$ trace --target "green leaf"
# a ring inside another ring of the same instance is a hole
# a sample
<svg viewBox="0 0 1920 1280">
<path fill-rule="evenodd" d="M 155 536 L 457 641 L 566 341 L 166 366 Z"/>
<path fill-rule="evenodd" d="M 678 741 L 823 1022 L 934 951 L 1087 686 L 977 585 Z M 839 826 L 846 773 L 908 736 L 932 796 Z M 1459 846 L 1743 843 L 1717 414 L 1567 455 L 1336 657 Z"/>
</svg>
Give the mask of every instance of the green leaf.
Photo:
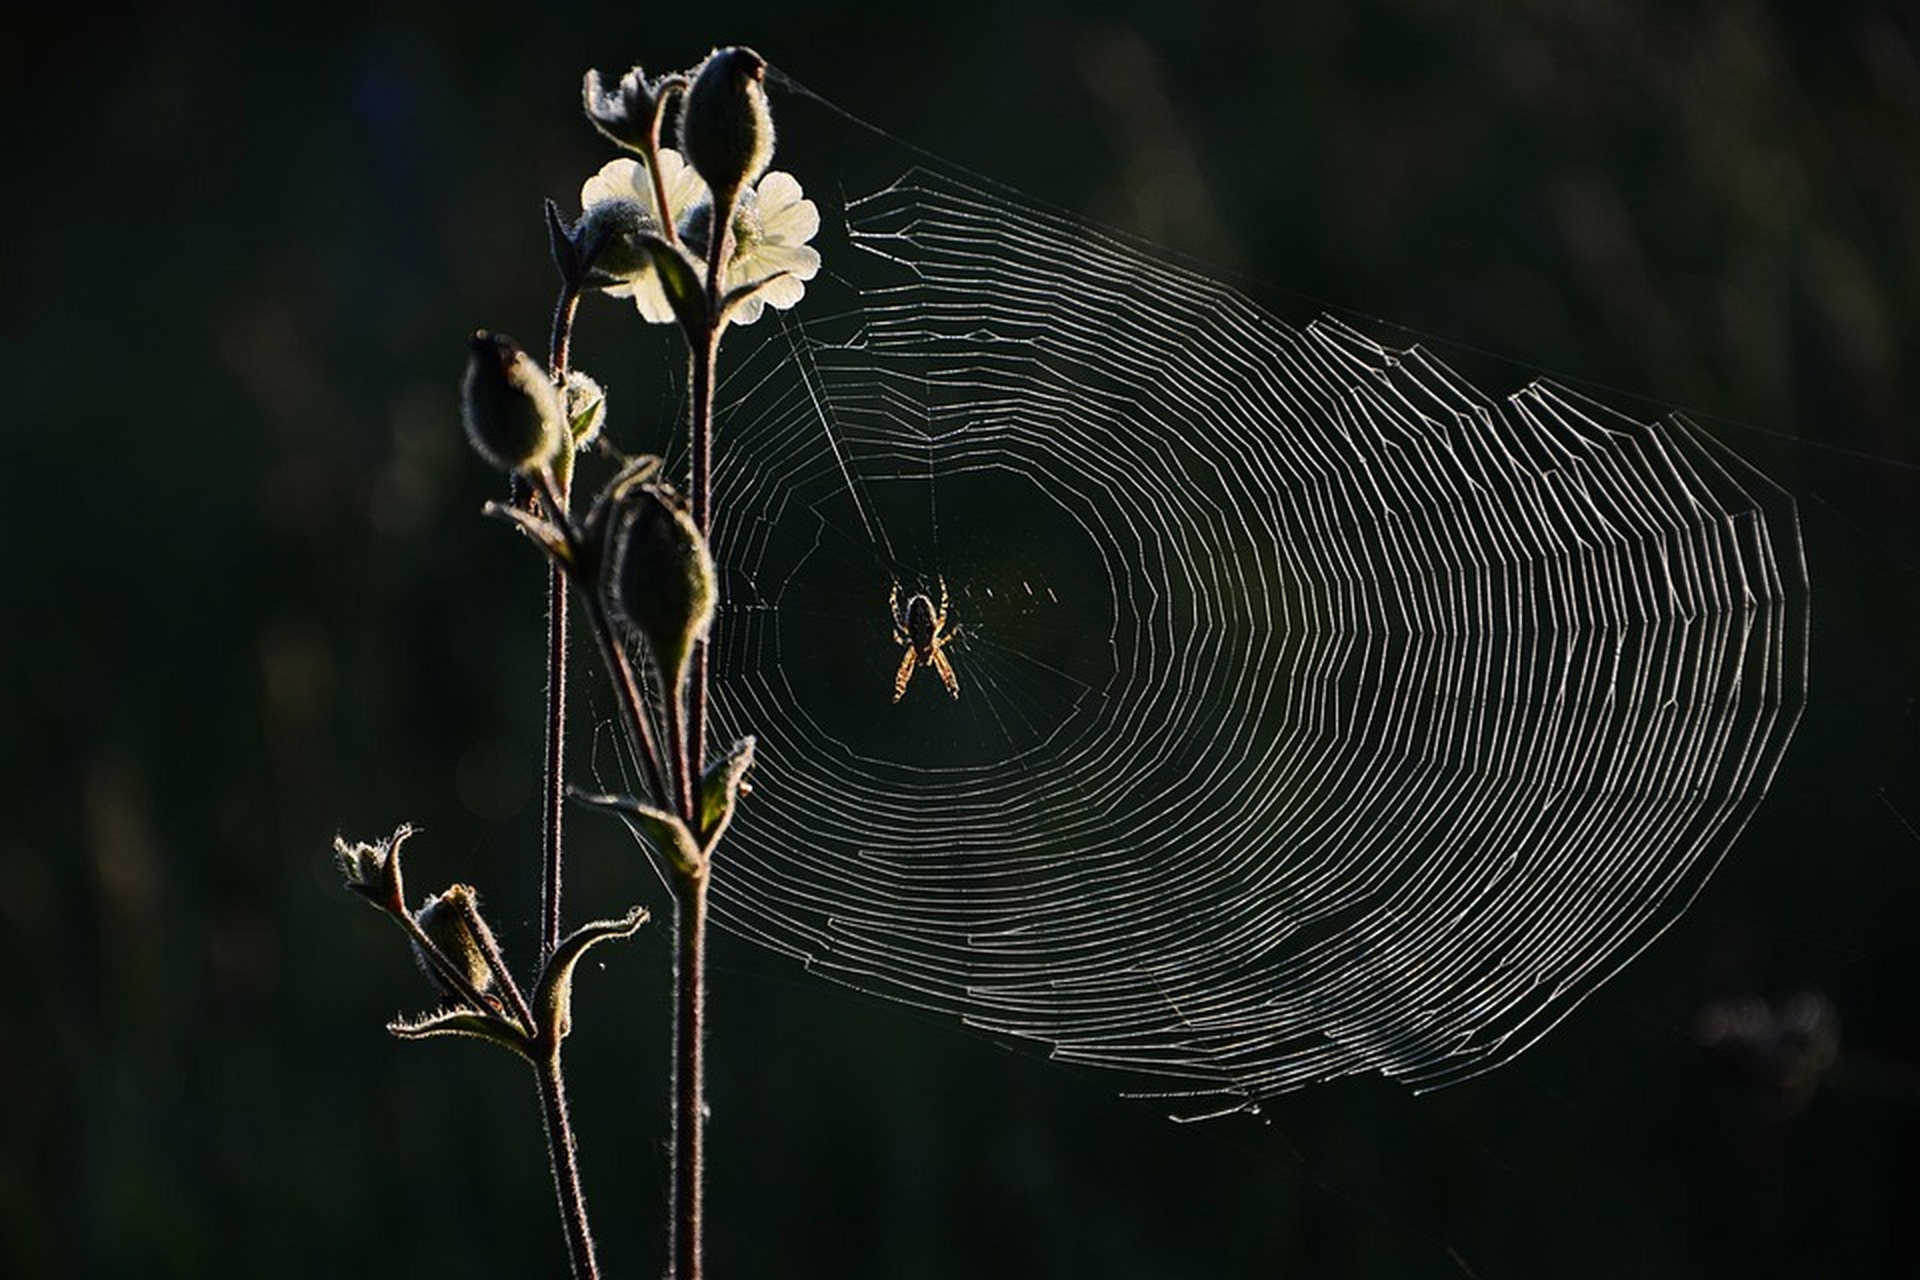
<svg viewBox="0 0 1920 1280">
<path fill-rule="evenodd" d="M 703 268 L 679 244 L 670 244 L 656 235 L 643 233 L 639 238 L 642 245 L 651 256 L 665 293 L 678 319 L 690 335 L 704 331 L 709 323 Z"/>
<path fill-rule="evenodd" d="M 506 1047 L 528 1061 L 534 1061 L 534 1045 L 520 1030 L 504 1019 L 466 1010 L 453 1010 L 430 1015 L 415 1021 L 397 1020 L 388 1024 L 388 1030 L 396 1036 L 405 1039 L 424 1039 L 442 1036 L 460 1036 L 485 1040 Z"/>
<path fill-rule="evenodd" d="M 731 820 L 735 806 L 745 786 L 745 775 L 753 762 L 756 738 L 747 736 L 735 743 L 724 756 L 717 758 L 708 766 L 702 780 L 700 798 L 700 828 L 703 853 L 710 854 Z"/>
<path fill-rule="evenodd" d="M 547 961 L 535 990 L 533 1005 L 539 1047 L 553 1051 L 570 1030 L 570 1007 L 572 974 L 579 960 L 590 947 L 605 940 L 630 936 L 650 918 L 645 908 L 635 907 L 622 919 L 597 921 L 584 925 L 559 943 Z"/>
<path fill-rule="evenodd" d="M 704 868 L 704 860 L 699 846 L 686 826 L 675 814 L 627 796 L 587 794 L 574 790 L 569 795 L 578 802 L 616 815 L 678 873 L 684 876 L 698 875 Z"/>
</svg>

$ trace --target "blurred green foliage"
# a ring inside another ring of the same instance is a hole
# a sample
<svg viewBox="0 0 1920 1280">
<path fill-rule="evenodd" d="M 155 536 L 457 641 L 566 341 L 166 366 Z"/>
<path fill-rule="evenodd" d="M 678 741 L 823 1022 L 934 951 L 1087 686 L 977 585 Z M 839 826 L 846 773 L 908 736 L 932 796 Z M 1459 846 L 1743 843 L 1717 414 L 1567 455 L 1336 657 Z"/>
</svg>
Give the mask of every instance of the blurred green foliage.
<svg viewBox="0 0 1920 1280">
<path fill-rule="evenodd" d="M 0 419 L 12 472 L 2 541 L 0 951 L 17 980 L 0 1020 L 0 1271 L 13 1275 L 558 1274 L 563 1262 L 531 1087 L 502 1054 L 390 1041 L 380 1025 L 428 996 L 392 931 L 337 887 L 326 852 L 336 830 L 369 837 L 414 820 L 418 887 L 472 880 L 521 957 L 531 944 L 542 617 L 538 559 L 477 513 L 494 480 L 463 451 L 454 396 L 468 330 L 485 323 L 537 340 L 551 299 L 540 197 L 570 201 L 607 150 L 577 113 L 584 68 L 689 64 L 715 42 L 749 41 L 799 82 L 934 153 L 1216 265 L 1291 319 L 1334 303 L 1502 356 L 1440 348 L 1510 384 L 1533 368 L 1687 407 L 1801 499 L 1815 592 L 1814 701 L 1776 790 L 1690 918 L 1512 1069 L 1427 1100 L 1361 1081 L 1283 1100 L 1266 1123 L 1183 1129 L 1075 1074 L 820 984 L 728 938 L 714 955 L 712 1267 L 731 1276 L 1854 1275 L 1920 1272 L 1920 1046 L 1911 933 L 1920 859 L 1920 606 L 1915 351 L 1920 329 L 1920 69 L 1912 11 L 1888 1 L 1579 0 L 1459 7 L 1432 0 L 915 6 L 827 4 L 699 7 L 152 4 L 103 24 L 45 11 L 11 17 L 0 82 L 13 130 Z M 571 1063 L 585 1177 L 608 1275 L 657 1274 L 664 1247 L 666 955 L 657 933 L 582 974 Z M 1804 1108 L 1785 1116 L 1694 1046 L 1691 1021 L 1715 997 L 1820 988 L 1844 1027 L 1840 1061 Z M 581 361 L 614 385 L 615 427 L 677 412 L 677 355 L 589 314 Z M 658 896 L 623 837 L 577 820 L 572 917 Z"/>
</svg>

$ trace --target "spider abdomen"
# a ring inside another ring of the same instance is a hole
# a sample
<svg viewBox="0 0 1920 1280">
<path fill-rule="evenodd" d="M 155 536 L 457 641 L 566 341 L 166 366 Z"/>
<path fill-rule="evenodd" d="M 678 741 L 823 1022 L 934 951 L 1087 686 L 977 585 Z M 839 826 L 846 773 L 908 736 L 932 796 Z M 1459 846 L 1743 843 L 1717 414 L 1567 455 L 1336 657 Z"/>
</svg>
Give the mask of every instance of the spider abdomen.
<svg viewBox="0 0 1920 1280">
<path fill-rule="evenodd" d="M 924 594 L 915 594 L 908 602 L 906 613 L 906 631 L 911 644 L 923 659 L 930 656 L 938 626 L 937 612 L 930 598 Z"/>
</svg>

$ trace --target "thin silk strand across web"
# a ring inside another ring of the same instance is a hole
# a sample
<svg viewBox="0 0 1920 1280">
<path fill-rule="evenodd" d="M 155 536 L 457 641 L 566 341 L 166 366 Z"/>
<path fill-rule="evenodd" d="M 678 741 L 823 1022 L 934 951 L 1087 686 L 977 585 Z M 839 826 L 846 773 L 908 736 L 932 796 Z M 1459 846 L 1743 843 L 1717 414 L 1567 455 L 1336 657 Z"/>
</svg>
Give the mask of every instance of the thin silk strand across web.
<svg viewBox="0 0 1920 1280">
<path fill-rule="evenodd" d="M 1427 1089 L 1485 1072 L 1528 1046 L 1680 915 L 1749 817 L 1784 751 L 1805 696 L 1806 591 L 1796 512 L 1784 493 L 1687 421 L 1633 422 L 1552 384 L 1491 400 L 1420 350 L 1390 351 L 1336 321 L 1290 328 L 1230 289 L 998 191 L 919 169 L 847 209 L 840 303 L 822 282 L 788 326 L 733 349 L 722 395 L 715 546 L 728 575 L 713 657 L 715 738 L 758 737 L 755 775 L 714 876 L 717 918 L 822 974 L 1105 1069 L 1185 1115 L 1237 1110 L 1317 1081 L 1372 1071 Z M 923 670 L 895 704 L 896 600 L 943 593 L 958 698 Z"/>
</svg>

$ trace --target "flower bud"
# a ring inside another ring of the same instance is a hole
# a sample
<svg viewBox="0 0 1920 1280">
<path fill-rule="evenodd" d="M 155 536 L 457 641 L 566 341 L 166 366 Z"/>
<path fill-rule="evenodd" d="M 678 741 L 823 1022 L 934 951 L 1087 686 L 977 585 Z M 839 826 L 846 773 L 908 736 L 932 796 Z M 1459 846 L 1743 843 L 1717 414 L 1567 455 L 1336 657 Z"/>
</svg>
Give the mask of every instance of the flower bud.
<svg viewBox="0 0 1920 1280">
<path fill-rule="evenodd" d="M 589 120 L 599 132 L 618 145 L 644 155 L 649 153 L 656 124 L 662 84 L 647 81 L 641 67 L 635 66 L 623 75 L 613 89 L 606 87 L 599 71 L 589 69 L 583 82 L 583 105 Z"/>
<path fill-rule="evenodd" d="M 661 227 L 639 200 L 603 200 L 589 206 L 570 231 L 571 241 L 587 282 L 603 285 L 610 281 L 623 282 L 644 276 L 652 270 L 652 259 L 643 242 L 643 237 L 658 234 Z"/>
<path fill-rule="evenodd" d="M 673 491 L 662 485 L 635 485 L 620 496 L 609 531 L 611 568 L 607 585 L 608 607 L 613 617 L 639 632 L 651 649 L 663 679 L 676 696 L 693 646 L 705 635 L 712 620 L 717 594 L 716 573 L 706 542 Z"/>
<path fill-rule="evenodd" d="M 587 374 L 574 369 L 567 374 L 564 392 L 568 428 L 575 451 L 586 449 L 600 437 L 606 414 L 606 396 L 602 387 Z"/>
<path fill-rule="evenodd" d="M 416 923 L 458 973 L 482 996 L 490 998 L 494 980 L 487 958 L 486 926 L 479 915 L 477 895 L 468 885 L 456 884 L 426 901 L 414 917 Z M 416 960 L 438 989 L 448 998 L 464 1001 L 466 995 L 451 984 L 415 943 Z"/>
<path fill-rule="evenodd" d="M 770 162 L 774 146 L 774 129 L 764 86 L 765 60 L 747 48 L 731 47 L 713 51 L 696 73 L 681 113 L 680 130 L 681 151 L 713 192 L 720 207 L 730 207 L 740 189 L 758 178 Z"/>
<path fill-rule="evenodd" d="M 416 831 L 411 825 L 403 824 L 385 841 L 349 843 L 338 836 L 334 843 L 336 863 L 349 888 L 385 910 L 397 913 L 404 912 L 404 892 L 400 860 L 401 845 Z"/>
<path fill-rule="evenodd" d="M 468 440 L 485 461 L 498 469 L 509 472 L 534 470 L 548 463 L 559 448 L 565 416 L 560 396 L 552 381 L 511 338 L 481 330 L 471 336 L 469 362 L 463 386 L 463 418 Z"/>
</svg>

